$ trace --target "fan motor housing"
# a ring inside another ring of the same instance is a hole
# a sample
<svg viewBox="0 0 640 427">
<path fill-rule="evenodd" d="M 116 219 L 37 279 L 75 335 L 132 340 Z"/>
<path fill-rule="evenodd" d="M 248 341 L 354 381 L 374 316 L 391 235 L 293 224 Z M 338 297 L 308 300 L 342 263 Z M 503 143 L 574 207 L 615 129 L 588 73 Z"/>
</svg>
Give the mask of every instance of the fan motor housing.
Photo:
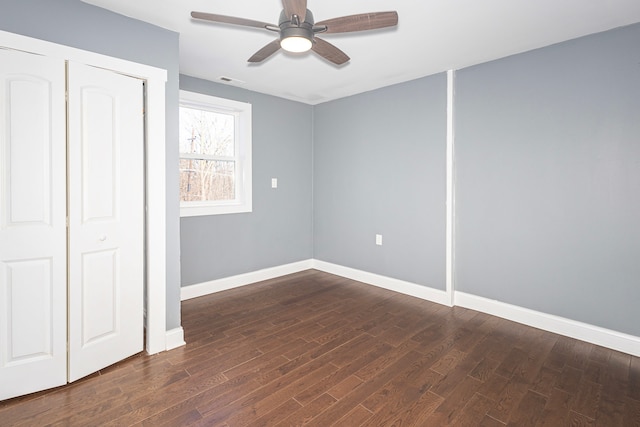
<svg viewBox="0 0 640 427">
<path fill-rule="evenodd" d="M 290 37 L 303 37 L 313 41 L 314 30 L 313 32 L 314 20 L 313 15 L 311 11 L 307 9 L 305 15 L 305 20 L 297 25 L 290 17 L 286 16 L 284 10 L 282 10 L 279 20 L 280 36 L 281 40 Z"/>
</svg>

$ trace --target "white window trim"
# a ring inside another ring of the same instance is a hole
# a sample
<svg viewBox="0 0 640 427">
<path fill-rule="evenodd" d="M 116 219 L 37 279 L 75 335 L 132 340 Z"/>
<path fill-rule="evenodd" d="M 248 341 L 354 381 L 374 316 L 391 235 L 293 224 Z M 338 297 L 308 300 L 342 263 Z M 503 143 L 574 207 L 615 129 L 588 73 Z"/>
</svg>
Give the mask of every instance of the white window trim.
<svg viewBox="0 0 640 427">
<path fill-rule="evenodd" d="M 224 111 L 235 114 L 238 118 L 236 126 L 237 138 L 237 148 L 239 152 L 239 167 L 237 184 L 237 199 L 233 201 L 202 201 L 180 202 L 180 216 L 183 217 L 252 212 L 252 115 L 251 104 L 188 91 L 180 90 L 180 106 L 184 106 L 207 110 Z"/>
</svg>

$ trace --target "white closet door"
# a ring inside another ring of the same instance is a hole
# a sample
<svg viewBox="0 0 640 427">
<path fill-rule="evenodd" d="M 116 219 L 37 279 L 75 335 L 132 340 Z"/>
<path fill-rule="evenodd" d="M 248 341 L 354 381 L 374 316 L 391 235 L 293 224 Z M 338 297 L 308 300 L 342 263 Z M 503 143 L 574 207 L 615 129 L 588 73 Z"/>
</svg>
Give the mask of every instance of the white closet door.
<svg viewBox="0 0 640 427">
<path fill-rule="evenodd" d="M 143 88 L 140 80 L 100 69 L 69 62 L 68 74 L 69 252 L 69 381 L 73 381 L 143 350 L 143 264 L 144 214 L 143 187 Z"/>
<path fill-rule="evenodd" d="M 67 348 L 66 220 L 65 115 L 65 61 L 20 52 L 0 49 L 0 400 L 60 385 L 66 383 Z"/>
</svg>

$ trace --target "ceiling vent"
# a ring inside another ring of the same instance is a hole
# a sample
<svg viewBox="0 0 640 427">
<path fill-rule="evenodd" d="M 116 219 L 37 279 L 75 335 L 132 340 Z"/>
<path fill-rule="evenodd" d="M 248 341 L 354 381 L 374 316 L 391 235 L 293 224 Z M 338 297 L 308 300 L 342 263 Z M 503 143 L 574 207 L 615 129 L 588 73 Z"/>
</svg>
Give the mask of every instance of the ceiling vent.
<svg viewBox="0 0 640 427">
<path fill-rule="evenodd" d="M 238 84 L 244 84 L 245 82 L 240 80 L 231 78 L 226 76 L 221 76 L 217 79 L 220 80 L 220 81 L 225 83 Z"/>
</svg>

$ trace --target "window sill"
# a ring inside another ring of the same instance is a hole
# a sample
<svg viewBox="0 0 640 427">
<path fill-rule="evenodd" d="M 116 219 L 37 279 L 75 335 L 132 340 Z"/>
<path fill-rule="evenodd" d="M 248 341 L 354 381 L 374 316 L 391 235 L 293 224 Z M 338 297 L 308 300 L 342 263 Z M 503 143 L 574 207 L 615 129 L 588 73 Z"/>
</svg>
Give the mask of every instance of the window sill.
<svg viewBox="0 0 640 427">
<path fill-rule="evenodd" d="M 248 213 L 252 212 L 252 207 L 250 203 L 246 203 L 242 204 L 214 205 L 204 205 L 190 206 L 180 205 L 180 217 L 203 216 L 242 213 Z"/>
</svg>

